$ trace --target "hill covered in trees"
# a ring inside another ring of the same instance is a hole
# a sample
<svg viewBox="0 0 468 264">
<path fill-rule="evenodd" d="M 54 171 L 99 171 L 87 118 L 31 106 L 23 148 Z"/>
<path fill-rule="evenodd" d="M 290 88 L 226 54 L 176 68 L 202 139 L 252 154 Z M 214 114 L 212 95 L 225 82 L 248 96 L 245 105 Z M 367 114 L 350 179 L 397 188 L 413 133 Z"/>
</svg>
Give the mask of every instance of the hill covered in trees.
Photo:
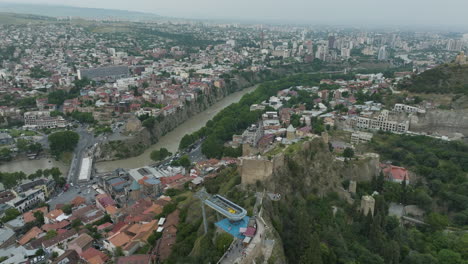
<svg viewBox="0 0 468 264">
<path fill-rule="evenodd" d="M 464 94 L 468 95 L 468 65 L 449 64 L 445 64 L 426 71 L 409 79 L 402 81 L 399 86 L 400 89 L 418 93 L 427 93 L 450 94 Z"/>
<path fill-rule="evenodd" d="M 390 160 L 397 164 L 408 168 L 420 176 L 409 185 L 385 181 L 382 173 L 368 181 L 361 179 L 358 183 L 354 203 L 345 202 L 338 193 L 330 190 L 336 183 L 332 167 L 333 160 L 326 145 L 315 142 L 314 148 L 300 150 L 290 154 L 286 151 L 286 164 L 283 170 L 265 185 L 270 186 L 276 185 L 283 198 L 277 202 L 265 201 L 264 206 L 274 228 L 280 235 L 287 263 L 317 263 L 321 264 L 348 263 L 412 264 L 417 263 L 429 263 L 436 264 L 449 263 L 466 264 L 468 257 L 468 233 L 464 232 L 467 226 L 467 171 L 466 162 L 468 145 L 458 142 L 446 142 L 426 137 L 413 137 L 383 133 L 376 135 L 369 147 L 381 155 L 382 160 Z M 417 205 L 425 211 L 424 225 L 402 225 L 396 217 L 388 214 L 392 202 L 396 204 Z M 370 213 L 366 216 L 359 212 L 360 197 L 374 193 L 375 205 L 374 217 Z M 363 162 L 352 160 L 344 161 L 343 188 L 354 164 Z M 329 189 L 325 194 L 321 189 Z"/>
</svg>

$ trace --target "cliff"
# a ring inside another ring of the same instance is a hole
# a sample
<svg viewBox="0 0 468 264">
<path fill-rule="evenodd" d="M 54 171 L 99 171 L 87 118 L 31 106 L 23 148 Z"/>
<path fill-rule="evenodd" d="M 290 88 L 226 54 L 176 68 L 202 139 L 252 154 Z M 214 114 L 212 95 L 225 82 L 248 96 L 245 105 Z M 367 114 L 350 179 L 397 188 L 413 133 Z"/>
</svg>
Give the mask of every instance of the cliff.
<svg viewBox="0 0 468 264">
<path fill-rule="evenodd" d="M 410 130 L 416 132 L 423 132 L 438 133 L 442 135 L 449 135 L 453 133 L 461 133 L 465 136 L 468 136 L 468 109 L 456 109 L 452 110 L 429 110 L 426 114 L 422 115 L 412 115 L 410 125 Z"/>
<path fill-rule="evenodd" d="M 276 167 L 272 174 L 270 179 L 264 182 L 264 186 L 268 191 L 283 194 L 281 195 L 298 194 L 302 194 L 304 197 L 311 193 L 318 196 L 323 196 L 330 192 L 343 192 L 342 183 L 344 180 L 365 181 L 370 181 L 379 171 L 378 165 L 380 161 L 378 154 L 370 154 L 346 161 L 342 161 L 338 159 L 330 152 L 327 144 L 323 142 L 321 138 L 317 138 L 310 141 L 299 142 L 300 146 L 294 148 L 294 152 L 286 150 L 284 156 L 284 165 Z"/>
</svg>

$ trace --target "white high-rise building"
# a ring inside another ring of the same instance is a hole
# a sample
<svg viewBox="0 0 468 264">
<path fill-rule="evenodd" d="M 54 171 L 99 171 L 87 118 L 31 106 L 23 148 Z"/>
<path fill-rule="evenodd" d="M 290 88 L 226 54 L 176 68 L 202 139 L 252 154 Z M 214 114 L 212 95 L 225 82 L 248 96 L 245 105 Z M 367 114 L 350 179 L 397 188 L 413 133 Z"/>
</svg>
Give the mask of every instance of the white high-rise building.
<svg viewBox="0 0 468 264">
<path fill-rule="evenodd" d="M 387 47 L 383 46 L 379 49 L 378 56 L 378 60 L 386 60 L 387 58 L 387 53 L 386 48 Z"/>
</svg>

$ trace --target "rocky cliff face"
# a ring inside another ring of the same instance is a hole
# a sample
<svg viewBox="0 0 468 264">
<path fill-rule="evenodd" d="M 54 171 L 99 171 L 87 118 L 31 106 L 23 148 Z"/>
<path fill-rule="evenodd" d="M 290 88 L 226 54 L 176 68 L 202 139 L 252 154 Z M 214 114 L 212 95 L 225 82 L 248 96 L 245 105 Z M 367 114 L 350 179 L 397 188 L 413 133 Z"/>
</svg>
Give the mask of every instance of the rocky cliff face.
<svg viewBox="0 0 468 264">
<path fill-rule="evenodd" d="M 411 119 L 410 128 L 411 131 L 419 132 L 423 132 L 438 133 L 442 135 L 449 135 L 453 133 L 461 133 L 465 136 L 468 136 L 468 109 L 457 109 L 453 110 L 429 110 L 426 114 L 422 115 L 413 115 Z"/>
<path fill-rule="evenodd" d="M 264 183 L 266 190 L 280 193 L 284 195 L 297 194 L 301 194 L 305 198 L 310 192 L 321 197 L 329 192 L 334 192 L 343 193 L 342 183 L 344 180 L 365 181 L 370 181 L 372 177 L 378 174 L 379 156 L 376 154 L 369 154 L 361 157 L 357 160 L 354 159 L 346 161 L 338 160 L 329 150 L 328 146 L 319 138 L 309 141 L 304 142 L 297 151 L 285 154 L 285 164 L 274 172 L 270 181 Z"/>
</svg>

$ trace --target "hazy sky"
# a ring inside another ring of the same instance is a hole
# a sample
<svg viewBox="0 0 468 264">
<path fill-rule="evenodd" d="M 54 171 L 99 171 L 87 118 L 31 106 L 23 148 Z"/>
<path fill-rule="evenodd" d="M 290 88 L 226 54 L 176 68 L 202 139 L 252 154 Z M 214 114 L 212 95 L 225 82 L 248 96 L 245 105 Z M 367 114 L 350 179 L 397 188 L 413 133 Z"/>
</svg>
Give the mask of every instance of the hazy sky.
<svg viewBox="0 0 468 264">
<path fill-rule="evenodd" d="M 29 3 L 45 3 L 86 7 L 90 7 L 150 12 L 165 16 L 192 18 L 255 20 L 271 20 L 282 21 L 343 24 L 347 23 L 358 24 L 395 24 L 400 25 L 404 24 L 423 25 L 447 25 L 468 26 L 468 0 L 181 0 L 8 0 L 10 1 L 0 0 L 0 2 Z"/>
</svg>

